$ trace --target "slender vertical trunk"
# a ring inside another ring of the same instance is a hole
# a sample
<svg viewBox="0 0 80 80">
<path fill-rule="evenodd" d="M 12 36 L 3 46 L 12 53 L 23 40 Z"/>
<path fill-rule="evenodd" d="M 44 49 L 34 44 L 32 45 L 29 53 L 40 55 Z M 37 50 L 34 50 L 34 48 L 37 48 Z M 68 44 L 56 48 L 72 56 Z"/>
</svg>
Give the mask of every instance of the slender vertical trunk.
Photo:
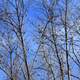
<svg viewBox="0 0 80 80">
<path fill-rule="evenodd" d="M 55 35 L 54 34 L 53 23 L 51 21 L 52 31 L 52 35 L 54 43 L 56 53 L 58 60 L 60 68 L 61 78 L 61 80 L 64 80 L 64 76 L 62 64 L 60 59 L 57 47 Z"/>
<path fill-rule="evenodd" d="M 56 80 L 54 72 L 46 56 L 45 50 L 44 47 L 44 35 L 47 27 L 49 23 L 49 21 L 48 21 L 45 26 L 44 28 L 41 36 L 43 44 L 42 47 L 44 51 L 44 57 L 49 69 L 50 69 L 51 73 L 53 77 L 53 80 Z M 48 76 L 49 76 L 49 75 L 48 74 Z"/>
<path fill-rule="evenodd" d="M 12 73 L 13 75 L 12 70 L 12 50 L 10 53 L 10 68 L 11 80 L 13 80 L 13 76 Z"/>
<path fill-rule="evenodd" d="M 19 10 L 20 12 L 19 6 L 19 2 L 17 5 L 17 1 L 15 1 L 16 3 L 16 13 L 19 25 L 18 27 L 19 29 L 18 33 L 21 35 L 19 35 L 21 44 L 23 51 L 24 62 L 26 67 L 27 73 L 27 80 L 30 80 L 30 75 L 28 65 L 26 57 L 26 53 L 25 49 L 23 36 L 22 33 L 23 20 L 23 16 L 21 16 Z M 23 3 L 23 0 L 22 1 Z M 23 7 L 23 9 L 24 9 L 24 8 Z"/>
<path fill-rule="evenodd" d="M 65 39 L 66 51 L 66 56 L 67 68 L 68 80 L 70 80 L 70 74 L 69 65 L 68 56 L 69 58 L 68 47 L 68 38 L 67 25 L 67 16 L 68 4 L 68 0 L 65 0 L 65 20 L 64 24 L 65 30 Z"/>
<path fill-rule="evenodd" d="M 46 63 L 47 63 L 50 70 L 52 74 L 53 78 L 53 80 L 56 80 L 54 72 L 51 66 L 46 57 L 46 53 L 44 51 L 44 56 Z"/>
<path fill-rule="evenodd" d="M 28 80 L 30 80 L 30 75 L 28 65 L 26 57 L 26 53 L 24 43 L 22 33 L 21 28 L 20 30 L 20 34 L 22 47 L 23 48 L 23 52 L 24 60 L 27 72 L 27 76 Z"/>
</svg>

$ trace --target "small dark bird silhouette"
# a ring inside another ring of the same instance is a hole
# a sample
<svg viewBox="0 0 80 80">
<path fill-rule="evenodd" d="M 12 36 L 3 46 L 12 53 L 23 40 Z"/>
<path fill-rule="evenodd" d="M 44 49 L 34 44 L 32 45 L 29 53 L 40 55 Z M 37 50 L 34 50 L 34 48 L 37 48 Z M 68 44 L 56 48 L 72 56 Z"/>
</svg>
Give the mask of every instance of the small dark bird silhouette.
<svg viewBox="0 0 80 80">
<path fill-rule="evenodd" d="M 49 8 L 48 11 L 49 15 L 48 18 L 50 22 L 53 18 L 53 13 L 52 8 Z"/>
</svg>

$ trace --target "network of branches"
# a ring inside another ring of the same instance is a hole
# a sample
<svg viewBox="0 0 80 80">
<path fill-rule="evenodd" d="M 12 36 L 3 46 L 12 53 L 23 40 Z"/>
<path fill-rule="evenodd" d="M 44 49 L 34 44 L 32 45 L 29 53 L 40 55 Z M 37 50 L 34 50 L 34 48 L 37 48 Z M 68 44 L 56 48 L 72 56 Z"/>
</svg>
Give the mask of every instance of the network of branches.
<svg viewBox="0 0 80 80">
<path fill-rule="evenodd" d="M 0 0 L 0 72 L 1 76 L 0 74 L 0 80 L 80 80 L 80 35 L 80 0 Z M 1 78 L 2 74 L 4 76 L 3 79 Z"/>
</svg>

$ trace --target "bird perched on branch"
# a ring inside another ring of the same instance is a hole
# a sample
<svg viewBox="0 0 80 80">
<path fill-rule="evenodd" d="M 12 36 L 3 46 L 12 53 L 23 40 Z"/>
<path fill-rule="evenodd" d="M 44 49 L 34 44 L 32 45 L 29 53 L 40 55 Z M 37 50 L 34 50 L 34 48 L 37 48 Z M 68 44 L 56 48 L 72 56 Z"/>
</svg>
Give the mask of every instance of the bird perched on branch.
<svg viewBox="0 0 80 80">
<path fill-rule="evenodd" d="M 53 18 L 53 12 L 51 7 L 49 7 L 48 10 L 48 18 L 50 22 Z"/>
</svg>

